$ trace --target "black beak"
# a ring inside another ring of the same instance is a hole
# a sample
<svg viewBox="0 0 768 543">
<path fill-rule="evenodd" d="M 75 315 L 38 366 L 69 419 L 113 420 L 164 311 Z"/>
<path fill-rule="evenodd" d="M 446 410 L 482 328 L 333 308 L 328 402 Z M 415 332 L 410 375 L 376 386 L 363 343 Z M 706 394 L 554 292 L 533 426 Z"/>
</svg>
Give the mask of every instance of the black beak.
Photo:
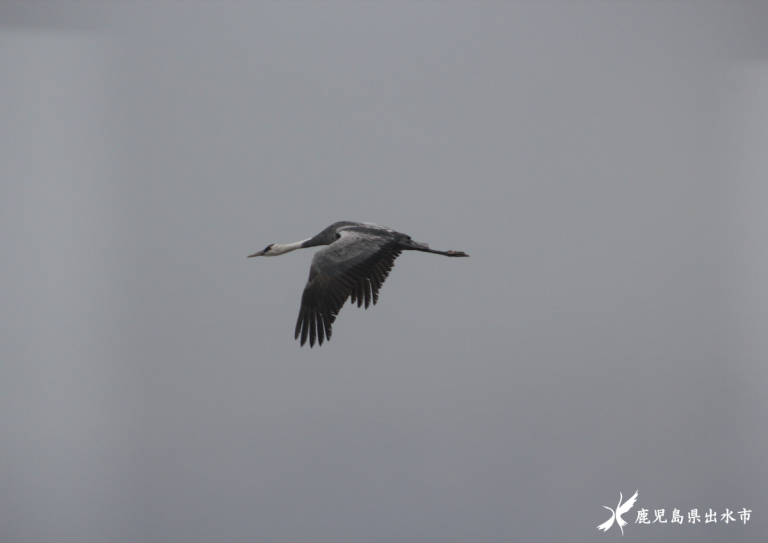
<svg viewBox="0 0 768 543">
<path fill-rule="evenodd" d="M 248 258 L 259 256 L 261 256 L 268 252 L 273 246 L 275 244 L 270 244 L 264 249 L 263 250 L 248 256 Z"/>
</svg>

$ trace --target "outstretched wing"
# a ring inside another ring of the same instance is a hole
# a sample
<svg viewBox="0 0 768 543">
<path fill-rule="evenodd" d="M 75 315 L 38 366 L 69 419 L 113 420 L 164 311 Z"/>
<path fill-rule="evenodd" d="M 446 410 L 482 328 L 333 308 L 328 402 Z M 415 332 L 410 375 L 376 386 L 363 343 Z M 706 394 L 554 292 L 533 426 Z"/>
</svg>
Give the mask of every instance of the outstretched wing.
<svg viewBox="0 0 768 543">
<path fill-rule="evenodd" d="M 321 346 L 325 339 L 331 339 L 332 325 L 341 308 L 349 297 L 360 306 L 364 303 L 366 308 L 378 301 L 378 292 L 392 268 L 395 260 L 402 251 L 394 237 L 384 236 L 353 229 L 342 229 L 338 240 L 314 254 L 308 281 L 303 292 L 300 310 L 295 331 L 295 339 L 301 338 L 301 346 L 305 344 L 308 337 L 311 348 L 317 340 Z"/>
</svg>

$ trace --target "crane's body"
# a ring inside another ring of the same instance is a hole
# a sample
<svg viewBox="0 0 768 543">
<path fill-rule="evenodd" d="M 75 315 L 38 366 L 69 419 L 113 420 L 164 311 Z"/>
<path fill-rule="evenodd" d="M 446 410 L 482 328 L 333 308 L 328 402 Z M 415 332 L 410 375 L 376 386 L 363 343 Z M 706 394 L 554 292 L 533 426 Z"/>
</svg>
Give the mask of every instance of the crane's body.
<svg viewBox="0 0 768 543">
<path fill-rule="evenodd" d="M 427 244 L 415 242 L 408 236 L 389 228 L 369 223 L 342 221 L 333 224 L 312 238 L 289 244 L 271 244 L 263 250 L 248 256 L 278 256 L 297 249 L 319 246 L 327 246 L 315 253 L 310 269 L 309 278 L 303 293 L 300 311 L 295 330 L 295 339 L 301 338 L 302 347 L 308 339 L 312 348 L 316 339 L 322 346 L 324 339 L 330 340 L 333 322 L 348 298 L 360 308 L 364 303 L 367 310 L 371 302 L 375 305 L 378 300 L 378 292 L 402 251 L 413 250 L 453 257 L 465 257 L 469 255 L 459 251 L 438 251 L 430 249 Z"/>
</svg>

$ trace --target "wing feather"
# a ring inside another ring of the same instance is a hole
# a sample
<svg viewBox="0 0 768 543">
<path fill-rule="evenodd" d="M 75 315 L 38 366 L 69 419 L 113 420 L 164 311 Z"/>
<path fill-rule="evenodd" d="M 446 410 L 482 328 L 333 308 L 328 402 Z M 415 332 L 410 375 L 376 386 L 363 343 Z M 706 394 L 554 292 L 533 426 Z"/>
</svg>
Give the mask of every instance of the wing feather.
<svg viewBox="0 0 768 543">
<path fill-rule="evenodd" d="M 365 296 L 365 310 L 370 306 L 372 298 L 371 288 L 371 284 L 370 279 L 366 277 L 362 283 L 364 288 Z"/>
</svg>

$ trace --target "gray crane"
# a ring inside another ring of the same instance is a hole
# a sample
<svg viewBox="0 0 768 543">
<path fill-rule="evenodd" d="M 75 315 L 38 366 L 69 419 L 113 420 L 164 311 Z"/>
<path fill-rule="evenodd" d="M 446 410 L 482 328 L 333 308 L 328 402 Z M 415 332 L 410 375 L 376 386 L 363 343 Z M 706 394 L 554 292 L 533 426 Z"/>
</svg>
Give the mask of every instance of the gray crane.
<svg viewBox="0 0 768 543">
<path fill-rule="evenodd" d="M 360 308 L 364 302 L 366 310 L 372 301 L 375 306 L 378 300 L 378 292 L 394 265 L 394 261 L 404 250 L 413 250 L 453 257 L 465 257 L 470 256 L 460 251 L 437 251 L 429 248 L 427 244 L 412 241 L 411 237 L 391 229 L 374 224 L 344 221 L 333 224 L 312 238 L 289 244 L 271 244 L 261 251 L 247 257 L 278 256 L 297 249 L 324 245 L 328 246 L 316 252 L 313 258 L 308 279 L 302 297 L 300 310 L 295 330 L 295 339 L 301 338 L 301 347 L 309 340 L 311 348 L 317 340 L 322 346 L 324 339 L 331 340 L 332 326 L 338 313 L 348 298 Z"/>
</svg>

